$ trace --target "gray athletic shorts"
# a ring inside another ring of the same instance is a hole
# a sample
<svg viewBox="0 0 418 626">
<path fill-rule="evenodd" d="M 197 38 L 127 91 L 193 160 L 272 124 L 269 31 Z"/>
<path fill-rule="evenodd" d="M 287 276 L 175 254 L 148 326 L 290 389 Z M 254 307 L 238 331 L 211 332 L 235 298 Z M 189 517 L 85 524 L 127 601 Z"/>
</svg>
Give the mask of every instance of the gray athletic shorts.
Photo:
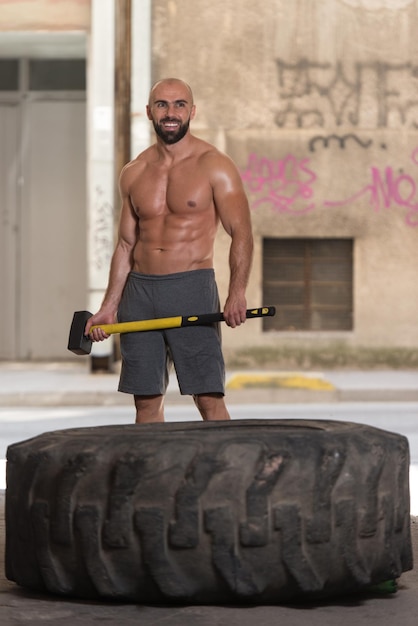
<svg viewBox="0 0 418 626">
<path fill-rule="evenodd" d="M 213 393 L 224 395 L 225 369 L 221 346 L 220 324 L 130 333 L 121 333 L 120 340 L 122 363 L 119 391 L 136 395 L 156 395 L 165 394 L 167 388 L 171 363 L 174 363 L 181 394 L 195 395 Z M 118 320 L 122 322 L 167 317 L 196 315 L 220 311 L 219 298 L 213 269 L 203 269 L 165 275 L 146 275 L 134 272 L 130 273 L 123 293 L 118 312 Z"/>
</svg>

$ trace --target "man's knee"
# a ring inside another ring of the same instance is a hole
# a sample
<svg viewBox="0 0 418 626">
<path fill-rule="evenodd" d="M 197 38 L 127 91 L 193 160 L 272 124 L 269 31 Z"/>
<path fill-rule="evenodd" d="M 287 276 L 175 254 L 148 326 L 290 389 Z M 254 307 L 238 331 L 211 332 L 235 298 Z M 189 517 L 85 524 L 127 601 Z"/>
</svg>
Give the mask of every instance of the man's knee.
<svg viewBox="0 0 418 626">
<path fill-rule="evenodd" d="M 193 396 L 194 401 L 203 419 L 208 421 L 215 420 L 229 420 L 230 418 L 228 411 L 226 407 L 223 394 L 217 393 L 211 394 L 201 394 Z"/>
<path fill-rule="evenodd" d="M 136 410 L 136 423 L 163 422 L 164 418 L 163 406 L 164 398 L 162 395 L 146 396 L 139 396 L 135 395 L 134 398 Z"/>
</svg>

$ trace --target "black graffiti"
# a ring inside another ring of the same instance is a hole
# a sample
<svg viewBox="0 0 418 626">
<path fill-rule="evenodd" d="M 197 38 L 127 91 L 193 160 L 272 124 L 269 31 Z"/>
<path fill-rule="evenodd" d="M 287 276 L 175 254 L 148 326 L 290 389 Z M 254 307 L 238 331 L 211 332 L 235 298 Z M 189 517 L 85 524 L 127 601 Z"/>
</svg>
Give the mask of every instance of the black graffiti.
<svg viewBox="0 0 418 626">
<path fill-rule="evenodd" d="M 309 142 L 309 150 L 314 153 L 315 149 L 315 144 L 320 143 L 326 148 L 328 147 L 332 140 L 335 140 L 341 149 L 345 149 L 346 141 L 350 139 L 358 143 L 357 144 L 361 147 L 366 149 L 370 147 L 373 143 L 371 139 L 363 141 L 357 136 L 351 133 L 341 136 L 334 134 L 327 136 L 316 136 L 312 138 Z"/>
<path fill-rule="evenodd" d="M 92 227 L 92 255 L 94 266 L 98 270 L 108 267 L 112 248 L 113 209 L 110 203 L 106 200 L 104 191 L 100 186 L 96 186 L 95 190 L 94 207 L 95 221 Z"/>
<path fill-rule="evenodd" d="M 344 64 L 340 60 L 336 64 L 312 62 L 305 58 L 295 63 L 288 63 L 280 59 L 276 60 L 278 73 L 279 107 L 275 117 L 276 124 L 280 127 L 312 128 L 333 125 L 368 127 L 399 127 L 418 128 L 418 66 L 409 62 L 397 64 L 381 61 L 362 63 Z"/>
</svg>

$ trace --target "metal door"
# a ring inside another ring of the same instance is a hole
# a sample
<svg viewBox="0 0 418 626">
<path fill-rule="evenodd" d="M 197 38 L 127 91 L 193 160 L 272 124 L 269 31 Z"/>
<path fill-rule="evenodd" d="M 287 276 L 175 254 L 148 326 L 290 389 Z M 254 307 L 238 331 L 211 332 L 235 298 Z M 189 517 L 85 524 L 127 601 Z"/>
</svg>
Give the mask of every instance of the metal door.
<svg viewBox="0 0 418 626">
<path fill-rule="evenodd" d="M 23 160 L 24 184 L 21 216 L 22 244 L 21 256 L 22 260 L 22 289 L 21 359 L 61 359 L 69 357 L 66 351 L 68 331 L 75 303 L 84 301 L 86 290 L 86 208 L 85 103 L 73 101 L 36 101 L 28 102 L 26 109 L 26 146 Z"/>
<path fill-rule="evenodd" d="M 76 84 L 78 92 L 64 93 L 61 83 L 68 84 L 74 75 L 69 65 L 48 66 L 35 62 L 31 65 L 24 59 L 19 62 L 21 79 L 15 92 L 1 93 L 0 110 L 0 318 L 0 360 L 57 360 L 68 359 L 67 345 L 68 331 L 74 308 L 86 298 L 87 273 L 86 268 L 86 117 L 85 92 Z M 44 78 L 50 90 L 38 87 Z M 80 75 L 83 69 L 76 61 L 76 69 Z"/>
</svg>

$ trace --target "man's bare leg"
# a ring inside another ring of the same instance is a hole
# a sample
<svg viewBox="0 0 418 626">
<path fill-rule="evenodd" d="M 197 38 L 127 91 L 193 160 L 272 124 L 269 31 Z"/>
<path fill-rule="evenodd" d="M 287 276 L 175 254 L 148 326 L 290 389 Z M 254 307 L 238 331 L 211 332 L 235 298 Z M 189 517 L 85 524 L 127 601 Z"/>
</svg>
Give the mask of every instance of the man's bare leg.
<svg viewBox="0 0 418 626">
<path fill-rule="evenodd" d="M 225 404 L 224 396 L 220 394 L 202 394 L 193 396 L 194 401 L 204 421 L 226 420 L 230 420 L 230 416 Z"/>
<path fill-rule="evenodd" d="M 164 422 L 164 395 L 144 396 L 139 396 L 135 395 L 134 398 L 136 410 L 136 423 Z"/>
</svg>

